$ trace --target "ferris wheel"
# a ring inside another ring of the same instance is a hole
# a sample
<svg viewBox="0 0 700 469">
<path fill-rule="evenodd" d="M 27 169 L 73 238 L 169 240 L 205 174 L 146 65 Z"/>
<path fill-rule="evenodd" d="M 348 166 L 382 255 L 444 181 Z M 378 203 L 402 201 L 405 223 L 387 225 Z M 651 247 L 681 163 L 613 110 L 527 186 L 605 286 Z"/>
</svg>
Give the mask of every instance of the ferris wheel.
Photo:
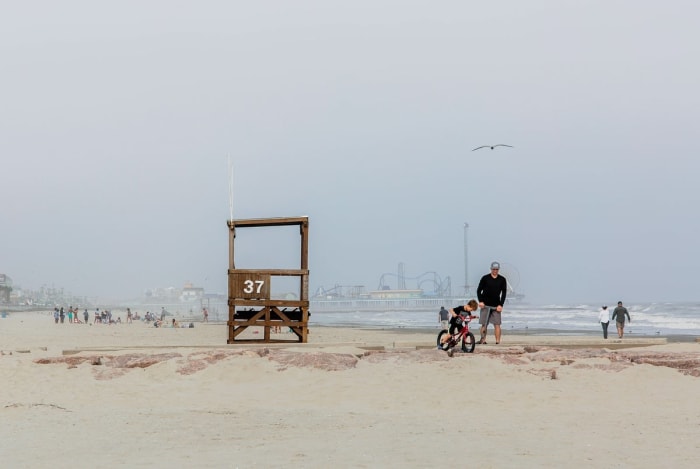
<svg viewBox="0 0 700 469">
<path fill-rule="evenodd" d="M 519 272 L 515 266 L 511 264 L 500 262 L 500 269 L 499 274 L 506 278 L 508 290 L 509 293 L 514 293 L 516 292 L 520 282 L 520 276 Z"/>
</svg>

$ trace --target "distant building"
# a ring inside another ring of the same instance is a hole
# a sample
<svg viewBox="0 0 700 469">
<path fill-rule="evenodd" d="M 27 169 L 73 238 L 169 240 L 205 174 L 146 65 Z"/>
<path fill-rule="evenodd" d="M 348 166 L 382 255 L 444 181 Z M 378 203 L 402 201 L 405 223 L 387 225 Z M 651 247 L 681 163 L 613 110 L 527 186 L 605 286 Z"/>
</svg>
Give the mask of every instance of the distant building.
<svg viewBox="0 0 700 469">
<path fill-rule="evenodd" d="M 10 277 L 4 274 L 0 274 L 0 303 L 10 303 L 10 295 L 12 291 L 12 281 Z"/>
<path fill-rule="evenodd" d="M 181 294 L 180 290 L 173 287 L 168 287 L 164 288 L 156 288 L 145 291 L 145 296 L 150 299 L 154 301 L 161 302 L 171 302 L 177 300 Z"/>
<path fill-rule="evenodd" d="M 192 302 L 201 301 L 204 295 L 204 288 L 198 287 L 194 287 L 190 282 L 184 285 L 179 298 L 181 302 Z"/>
</svg>

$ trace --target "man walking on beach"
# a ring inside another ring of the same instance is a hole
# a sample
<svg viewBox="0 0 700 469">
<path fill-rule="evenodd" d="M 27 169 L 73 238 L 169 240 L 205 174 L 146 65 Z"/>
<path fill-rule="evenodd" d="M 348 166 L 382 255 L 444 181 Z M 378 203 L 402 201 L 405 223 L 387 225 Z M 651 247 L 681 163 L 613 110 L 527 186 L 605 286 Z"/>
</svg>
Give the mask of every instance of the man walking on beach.
<svg viewBox="0 0 700 469">
<path fill-rule="evenodd" d="M 624 333 L 625 321 L 625 314 L 631 324 L 631 319 L 627 309 L 623 305 L 622 301 L 618 301 L 617 306 L 614 310 L 611 318 L 616 320 L 616 325 L 619 338 L 623 338 Z"/>
<path fill-rule="evenodd" d="M 442 305 L 438 315 L 439 322 L 441 325 L 441 330 L 446 330 L 448 329 L 449 317 L 449 312 Z"/>
<path fill-rule="evenodd" d="M 487 327 L 489 323 L 494 325 L 494 331 L 496 344 L 499 344 L 501 339 L 501 315 L 507 292 L 507 280 L 499 274 L 500 264 L 495 261 L 491 263 L 491 272 L 482 277 L 477 288 L 477 296 L 481 310 L 480 315 L 481 335 L 480 344 L 486 344 Z"/>
</svg>

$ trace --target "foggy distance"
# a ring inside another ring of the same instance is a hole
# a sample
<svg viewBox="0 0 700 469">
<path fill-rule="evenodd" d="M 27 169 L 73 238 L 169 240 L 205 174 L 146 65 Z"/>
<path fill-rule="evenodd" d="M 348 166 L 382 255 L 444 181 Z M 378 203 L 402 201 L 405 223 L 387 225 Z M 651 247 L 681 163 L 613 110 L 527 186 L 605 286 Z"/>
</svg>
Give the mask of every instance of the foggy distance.
<svg viewBox="0 0 700 469">
<path fill-rule="evenodd" d="M 407 278 L 433 271 L 451 279 L 454 295 L 464 288 L 464 223 L 468 223 L 468 282 L 474 285 L 495 259 L 518 270 L 520 290 L 531 303 L 695 301 L 698 296 L 698 207 L 700 203 L 697 125 L 700 120 L 700 35 L 696 23 L 700 8 L 696 2 L 506 1 L 482 3 L 448 1 L 428 2 L 378 1 L 343 2 L 122 2 L 107 4 L 82 1 L 5 4 L 0 21 L 1 86 L 0 131 L 0 272 L 12 278 L 15 287 L 35 290 L 47 284 L 101 300 L 139 298 L 147 289 L 191 283 L 213 293 L 227 293 L 229 156 L 233 163 L 233 218 L 309 216 L 310 291 L 339 284 L 377 288 L 381 276 L 403 263 Z M 283 231 L 282 237 L 243 234 L 236 262 L 254 268 L 287 267 L 297 262 L 297 231 Z M 500 142 L 511 147 L 471 149 Z"/>
</svg>

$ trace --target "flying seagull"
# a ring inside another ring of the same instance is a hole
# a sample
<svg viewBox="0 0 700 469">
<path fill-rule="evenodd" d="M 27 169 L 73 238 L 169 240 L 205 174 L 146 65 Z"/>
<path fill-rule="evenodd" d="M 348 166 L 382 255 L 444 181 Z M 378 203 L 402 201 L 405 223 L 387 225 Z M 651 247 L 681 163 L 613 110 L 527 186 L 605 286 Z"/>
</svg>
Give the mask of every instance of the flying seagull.
<svg viewBox="0 0 700 469">
<path fill-rule="evenodd" d="M 472 150 L 473 151 L 483 148 L 489 148 L 492 150 L 496 147 L 502 146 L 507 147 L 513 148 L 513 146 L 505 144 L 498 144 L 494 145 L 486 145 L 478 147 Z"/>
</svg>

